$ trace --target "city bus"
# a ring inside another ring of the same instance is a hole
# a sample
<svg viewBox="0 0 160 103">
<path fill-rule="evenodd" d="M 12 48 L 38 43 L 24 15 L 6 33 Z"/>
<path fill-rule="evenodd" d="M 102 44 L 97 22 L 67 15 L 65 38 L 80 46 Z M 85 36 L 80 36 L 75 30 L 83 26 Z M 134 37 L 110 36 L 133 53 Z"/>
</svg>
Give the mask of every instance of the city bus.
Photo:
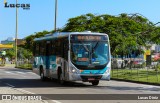
<svg viewBox="0 0 160 103">
<path fill-rule="evenodd" d="M 91 85 L 98 85 L 100 80 L 110 80 L 111 62 L 111 57 L 109 39 L 108 35 L 104 33 L 96 33 L 88 31 L 84 31 L 86 32 L 57 32 L 53 34 L 49 34 L 43 37 L 34 39 L 34 43 L 33 56 L 34 54 L 33 72 L 34 72 L 39 75 L 42 80 L 44 80 L 47 78 L 59 79 L 57 80 L 62 84 L 67 81 L 78 81 L 89 82 L 93 84 Z"/>
</svg>

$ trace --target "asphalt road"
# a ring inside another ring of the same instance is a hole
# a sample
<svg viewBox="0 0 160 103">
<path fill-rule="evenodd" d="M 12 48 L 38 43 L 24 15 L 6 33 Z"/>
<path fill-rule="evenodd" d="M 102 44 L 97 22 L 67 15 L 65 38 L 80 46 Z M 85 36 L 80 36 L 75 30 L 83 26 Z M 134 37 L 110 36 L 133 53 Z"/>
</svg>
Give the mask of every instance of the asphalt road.
<svg viewBox="0 0 160 103">
<path fill-rule="evenodd" d="M 46 102 L 53 103 L 103 103 L 129 103 L 127 102 L 134 103 L 159 103 L 160 101 L 160 87 L 158 86 L 140 84 L 124 82 L 116 81 L 100 81 L 99 85 L 97 86 L 93 86 L 89 83 L 77 82 L 70 82 L 65 85 L 61 85 L 55 80 L 49 80 L 44 82 L 40 80 L 40 77 L 29 70 L 25 70 L 13 68 L 0 68 L 0 87 L 8 86 L 12 88 L 23 92 L 26 94 L 39 94 L 39 95 L 43 94 L 42 96 L 46 99 L 50 99 Z M 127 100 L 130 99 L 136 99 L 145 96 L 140 94 L 148 94 L 155 97 L 158 97 L 159 100 L 149 100 L 146 98 L 148 100 Z M 68 98 L 70 100 L 65 100 Z M 105 100 L 106 98 L 110 100 Z M 91 98 L 92 100 L 88 99 Z"/>
</svg>

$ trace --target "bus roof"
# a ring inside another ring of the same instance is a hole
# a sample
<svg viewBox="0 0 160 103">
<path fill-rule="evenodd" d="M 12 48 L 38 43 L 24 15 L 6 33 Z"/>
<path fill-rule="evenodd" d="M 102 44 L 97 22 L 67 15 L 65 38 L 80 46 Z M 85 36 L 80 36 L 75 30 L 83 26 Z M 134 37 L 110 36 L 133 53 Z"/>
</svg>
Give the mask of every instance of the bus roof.
<svg viewBox="0 0 160 103">
<path fill-rule="evenodd" d="M 34 39 L 34 41 L 48 40 L 56 38 L 55 39 L 57 38 L 66 37 L 67 37 L 72 34 L 77 35 L 81 34 L 86 35 L 92 34 L 93 35 L 108 35 L 104 33 L 100 33 L 88 31 L 83 31 L 85 32 L 57 32 L 52 34 L 48 34 L 43 37 L 37 38 Z"/>
</svg>

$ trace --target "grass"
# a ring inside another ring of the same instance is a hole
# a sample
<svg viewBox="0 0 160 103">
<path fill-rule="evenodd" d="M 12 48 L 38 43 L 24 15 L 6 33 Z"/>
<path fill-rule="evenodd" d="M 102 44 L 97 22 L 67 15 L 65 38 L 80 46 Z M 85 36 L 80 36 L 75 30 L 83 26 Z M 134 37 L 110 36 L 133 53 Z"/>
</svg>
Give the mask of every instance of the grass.
<svg viewBox="0 0 160 103">
<path fill-rule="evenodd" d="M 19 65 L 15 68 L 27 69 L 31 70 L 32 68 L 32 64 L 21 64 Z"/>
<path fill-rule="evenodd" d="M 0 64 L 0 68 L 1 67 L 5 66 L 5 64 Z"/>
<path fill-rule="evenodd" d="M 153 70 L 155 69 L 147 69 L 149 70 L 145 69 L 130 69 L 132 70 L 128 69 L 112 69 L 111 76 L 113 79 L 117 79 L 126 80 L 135 81 L 142 82 L 153 83 L 160 84 L 160 72 L 158 71 Z"/>
</svg>

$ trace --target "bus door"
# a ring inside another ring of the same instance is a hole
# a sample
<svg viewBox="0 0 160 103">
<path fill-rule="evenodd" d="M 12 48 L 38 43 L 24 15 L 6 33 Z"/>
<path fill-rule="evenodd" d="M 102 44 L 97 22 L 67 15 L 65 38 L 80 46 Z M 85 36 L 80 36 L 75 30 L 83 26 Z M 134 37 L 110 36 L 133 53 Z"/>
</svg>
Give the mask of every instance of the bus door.
<svg viewBox="0 0 160 103">
<path fill-rule="evenodd" d="M 49 57 L 50 45 L 50 41 L 47 41 L 46 46 L 46 69 L 49 69 L 50 64 Z"/>
<path fill-rule="evenodd" d="M 63 61 L 63 66 L 62 64 L 63 72 L 63 76 L 66 77 L 67 70 L 68 68 L 68 63 L 67 62 L 68 58 L 67 60 L 68 55 L 67 44 L 68 43 L 64 41 L 62 44 L 63 46 L 62 51 L 63 55 L 62 53 Z"/>
</svg>

